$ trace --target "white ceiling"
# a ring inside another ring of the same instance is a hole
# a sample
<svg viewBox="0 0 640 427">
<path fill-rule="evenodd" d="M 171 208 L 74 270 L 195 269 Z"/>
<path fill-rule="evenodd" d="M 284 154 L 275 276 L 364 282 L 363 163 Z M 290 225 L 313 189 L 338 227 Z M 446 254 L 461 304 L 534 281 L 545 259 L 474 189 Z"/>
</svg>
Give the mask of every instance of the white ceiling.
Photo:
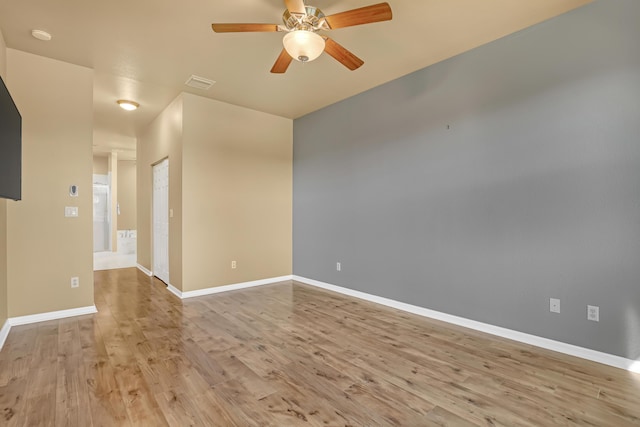
<svg viewBox="0 0 640 427">
<path fill-rule="evenodd" d="M 216 34 L 211 29 L 211 22 L 280 23 L 284 7 L 283 0 L 120 0 L 98 1 L 76 0 L 0 0 L 0 27 L 8 47 L 92 68 L 95 74 L 94 91 L 94 152 L 107 152 L 114 149 L 121 153 L 120 158 L 134 158 L 136 136 L 182 91 L 290 118 L 296 118 L 374 87 L 585 4 L 592 0 L 388 0 L 394 13 L 392 21 L 340 29 L 329 32 L 331 37 L 365 61 L 364 67 L 352 72 L 325 54 L 313 62 L 304 64 L 293 61 L 286 74 L 278 75 L 269 72 L 282 47 L 283 33 L 237 33 Z M 372 4 L 380 0 L 307 0 L 308 4 L 321 8 L 326 15 Z M 190 89 L 183 84 L 192 73 L 218 82 L 209 91 Z M 137 101 L 142 107 L 130 114 L 119 109 L 115 101 L 122 98 Z M 44 29 L 54 36 L 50 42 L 39 41 L 29 35 L 32 29 Z"/>
</svg>

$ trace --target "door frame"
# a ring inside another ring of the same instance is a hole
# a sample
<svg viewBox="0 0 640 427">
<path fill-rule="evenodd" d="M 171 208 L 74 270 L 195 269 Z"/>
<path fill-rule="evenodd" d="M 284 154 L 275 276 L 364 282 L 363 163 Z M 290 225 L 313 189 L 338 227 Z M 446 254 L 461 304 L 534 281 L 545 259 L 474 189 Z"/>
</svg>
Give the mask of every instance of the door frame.
<svg viewBox="0 0 640 427">
<path fill-rule="evenodd" d="M 162 281 L 167 285 L 170 285 L 169 252 L 169 240 L 170 236 L 169 217 L 169 158 L 166 157 L 152 165 L 152 186 L 151 215 L 152 237 L 151 241 L 152 245 L 152 269 L 153 275 Z M 159 189 L 156 182 L 156 175 L 165 164 L 166 166 L 166 187 Z"/>
</svg>

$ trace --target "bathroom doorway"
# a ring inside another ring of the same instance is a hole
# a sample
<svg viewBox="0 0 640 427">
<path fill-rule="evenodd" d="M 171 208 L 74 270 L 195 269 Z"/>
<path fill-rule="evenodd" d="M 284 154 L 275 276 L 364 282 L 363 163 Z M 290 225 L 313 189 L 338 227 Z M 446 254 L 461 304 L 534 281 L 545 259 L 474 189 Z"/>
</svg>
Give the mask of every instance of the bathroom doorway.
<svg viewBox="0 0 640 427">
<path fill-rule="evenodd" d="M 94 175 L 93 192 L 93 253 L 111 251 L 111 237 L 110 239 L 111 228 L 110 190 L 108 182 L 108 176 L 104 175 Z"/>
</svg>

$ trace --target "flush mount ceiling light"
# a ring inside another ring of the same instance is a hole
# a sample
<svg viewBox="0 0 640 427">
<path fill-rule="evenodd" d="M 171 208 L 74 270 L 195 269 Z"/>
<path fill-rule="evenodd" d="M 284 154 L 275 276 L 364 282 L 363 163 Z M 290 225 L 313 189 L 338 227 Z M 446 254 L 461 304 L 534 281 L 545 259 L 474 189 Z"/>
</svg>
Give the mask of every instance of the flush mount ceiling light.
<svg viewBox="0 0 640 427">
<path fill-rule="evenodd" d="M 118 100 L 117 102 L 120 107 L 125 110 L 130 111 L 136 110 L 139 106 L 139 104 L 133 101 L 127 100 Z"/>
<path fill-rule="evenodd" d="M 287 52 L 292 58 L 301 62 L 307 62 L 315 60 L 321 55 L 325 48 L 325 40 L 318 34 L 314 32 L 305 30 L 296 30 L 286 34 L 283 39 L 283 45 Z"/>
<path fill-rule="evenodd" d="M 50 41 L 52 38 L 51 34 L 45 31 L 37 29 L 33 29 L 31 33 L 33 37 L 39 40 L 46 41 Z"/>
</svg>

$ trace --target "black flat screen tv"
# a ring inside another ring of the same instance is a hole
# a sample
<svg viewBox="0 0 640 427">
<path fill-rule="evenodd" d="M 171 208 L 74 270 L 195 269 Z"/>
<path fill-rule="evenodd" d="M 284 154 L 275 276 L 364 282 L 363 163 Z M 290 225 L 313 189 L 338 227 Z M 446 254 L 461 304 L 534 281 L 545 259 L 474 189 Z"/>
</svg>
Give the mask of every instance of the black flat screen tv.
<svg viewBox="0 0 640 427">
<path fill-rule="evenodd" d="M 22 164 L 22 118 L 2 78 L 0 76 L 0 197 L 15 200 L 21 200 Z"/>
</svg>

